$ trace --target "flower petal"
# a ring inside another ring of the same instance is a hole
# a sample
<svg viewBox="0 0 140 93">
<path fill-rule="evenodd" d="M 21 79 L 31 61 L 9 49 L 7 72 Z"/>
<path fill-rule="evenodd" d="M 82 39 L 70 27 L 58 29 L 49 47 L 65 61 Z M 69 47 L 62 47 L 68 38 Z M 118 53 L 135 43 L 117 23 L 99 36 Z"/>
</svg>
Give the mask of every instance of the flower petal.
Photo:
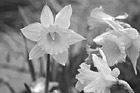
<svg viewBox="0 0 140 93">
<path fill-rule="evenodd" d="M 56 36 L 55 37 L 54 41 L 50 35 L 50 33 L 46 33 L 45 31 L 45 34 L 42 30 L 41 37 L 42 37 L 39 42 L 39 46 L 40 46 L 45 50 L 46 50 L 47 53 L 52 55 L 56 55 L 61 53 L 65 51 L 67 51 L 67 50 L 69 47 L 68 37 L 68 33 L 66 33 L 66 32 L 62 30 L 61 32 L 61 30 L 56 28 L 57 31 L 52 33 Z"/>
<path fill-rule="evenodd" d="M 40 57 L 44 55 L 45 53 L 46 52 L 42 50 L 41 47 L 37 46 L 39 45 L 37 43 L 32 49 L 29 54 L 29 59 L 39 58 Z"/>
<path fill-rule="evenodd" d="M 82 84 L 79 80 L 76 84 L 75 88 L 80 92 L 82 91 L 87 84 L 85 83 L 86 84 Z"/>
<path fill-rule="evenodd" d="M 124 19 L 128 18 L 128 14 L 126 13 L 123 14 L 125 15 L 120 15 L 114 18 L 117 19 Z"/>
<path fill-rule="evenodd" d="M 120 32 L 124 29 L 118 22 L 110 20 L 105 19 L 104 21 L 115 30 L 115 31 Z"/>
<path fill-rule="evenodd" d="M 41 24 L 39 23 L 35 23 L 31 24 L 21 29 L 21 31 L 25 37 L 33 41 L 38 41 L 40 33 L 40 32 L 43 28 Z"/>
<path fill-rule="evenodd" d="M 102 49 L 104 53 L 106 56 L 107 61 L 109 66 L 113 66 L 115 64 L 119 61 L 124 61 L 126 56 L 125 52 L 125 48 L 124 43 L 119 40 L 116 36 L 112 35 L 106 35 L 103 39 L 101 45 L 103 46 Z"/>
<path fill-rule="evenodd" d="M 64 51 L 64 52 L 56 55 L 52 55 L 55 60 L 62 65 L 64 65 L 65 67 L 65 65 L 68 60 L 68 51 Z"/>
<path fill-rule="evenodd" d="M 90 83 L 84 88 L 84 92 L 91 92 L 102 93 L 102 92 L 106 85 L 105 81 L 100 77 Z"/>
<path fill-rule="evenodd" d="M 48 27 L 54 23 L 54 20 L 53 15 L 49 7 L 47 6 L 49 5 L 45 5 L 42 11 L 40 20 L 41 20 L 42 25 L 47 28 Z"/>
<path fill-rule="evenodd" d="M 136 75 L 137 73 L 136 67 L 138 56 L 139 58 L 139 51 L 133 46 L 132 46 L 128 49 L 127 50 L 127 54 L 131 61 L 135 72 Z"/>
<path fill-rule="evenodd" d="M 109 51 L 109 45 L 107 49 L 107 45 L 105 49 L 104 47 L 103 50 L 106 56 L 108 61 L 107 61 L 110 67 L 111 66 L 112 66 L 116 64 L 121 61 L 124 61 L 126 56 L 126 54 L 120 52 L 120 51 L 117 47 L 115 50 L 111 49 Z"/>
<path fill-rule="evenodd" d="M 105 13 L 104 14 L 104 10 L 102 6 L 101 6 L 97 8 L 94 8 L 91 12 L 90 17 L 88 19 L 88 24 L 91 26 L 97 25 L 94 23 L 98 23 L 96 22 L 101 23 L 106 23 L 110 26 L 115 30 L 118 31 L 123 29 L 123 28 L 116 20 L 115 22 L 115 17 L 112 16 Z"/>
<path fill-rule="evenodd" d="M 111 93 L 110 88 L 106 87 L 103 91 L 102 93 Z"/>
<path fill-rule="evenodd" d="M 115 84 L 116 80 L 111 74 L 111 70 L 108 65 L 105 61 L 94 54 L 92 54 L 92 58 L 94 62 L 95 68 L 96 66 L 99 72 L 100 74 L 101 72 L 101 76 L 106 82 L 106 86 L 111 86 L 114 82 Z"/>
<path fill-rule="evenodd" d="M 106 62 L 102 59 L 97 56 L 98 55 L 92 54 L 92 57 L 95 67 L 97 67 L 98 71 L 104 76 L 110 75 L 111 71 L 111 70 Z"/>
<path fill-rule="evenodd" d="M 79 34 L 78 34 L 74 31 L 70 29 L 68 31 L 69 44 L 70 45 L 74 44 L 83 40 L 85 40 L 85 38 Z"/>
<path fill-rule="evenodd" d="M 68 29 L 70 25 L 70 18 L 72 14 L 72 9 L 71 5 L 69 5 L 65 6 L 63 9 L 62 8 L 59 12 L 56 16 L 55 20 L 55 24 L 63 28 Z"/>
<path fill-rule="evenodd" d="M 138 49 L 136 50 L 140 51 L 140 35 L 135 39 L 133 41 L 133 45 Z"/>
<path fill-rule="evenodd" d="M 95 29 L 93 28 L 98 27 L 104 24 L 105 24 L 107 23 L 102 20 L 97 19 L 92 17 L 88 17 L 87 20 L 87 22 L 90 27 L 89 29 Z"/>
<path fill-rule="evenodd" d="M 132 39 L 133 39 L 137 38 L 139 34 L 137 30 L 133 28 L 127 28 L 124 30 L 127 35 Z"/>
<path fill-rule="evenodd" d="M 100 73 L 96 72 L 90 70 L 90 65 L 85 64 L 87 63 L 83 63 L 79 66 L 82 68 L 78 69 L 79 73 L 79 74 L 76 75 L 76 79 L 77 79 L 83 84 L 87 84 L 94 80 L 95 79 L 100 75 L 98 74 Z"/>
<path fill-rule="evenodd" d="M 111 74 L 113 77 L 117 78 L 120 74 L 120 70 L 119 69 L 115 67 L 112 71 Z"/>
<path fill-rule="evenodd" d="M 120 42 L 123 42 L 123 44 L 125 47 L 125 49 L 129 48 L 133 43 L 132 44 L 133 39 L 132 39 L 126 34 L 122 33 L 122 34 L 123 35 L 118 38 Z"/>
<path fill-rule="evenodd" d="M 113 36 L 115 38 L 120 37 L 122 35 L 116 31 L 112 30 L 108 30 L 110 31 L 105 32 L 93 39 L 93 41 L 97 43 L 98 44 L 102 45 L 105 41 L 106 37 L 110 36 L 108 35 L 112 35 L 111 38 Z"/>
<path fill-rule="evenodd" d="M 91 11 L 91 12 L 90 16 L 95 18 L 102 19 L 113 20 L 115 19 L 111 16 L 103 12 L 104 10 L 102 6 L 95 8 Z"/>
<path fill-rule="evenodd" d="M 99 51 L 102 57 L 103 61 L 107 64 L 107 60 L 105 55 L 103 51 L 99 48 Z"/>
</svg>

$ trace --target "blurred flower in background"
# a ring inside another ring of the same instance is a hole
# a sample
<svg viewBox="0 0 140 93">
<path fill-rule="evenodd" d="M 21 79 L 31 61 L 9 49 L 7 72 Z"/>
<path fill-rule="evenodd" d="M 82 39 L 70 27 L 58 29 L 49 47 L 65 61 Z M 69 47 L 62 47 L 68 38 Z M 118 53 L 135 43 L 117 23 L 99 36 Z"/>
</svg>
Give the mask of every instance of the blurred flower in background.
<svg viewBox="0 0 140 93">
<path fill-rule="evenodd" d="M 29 85 L 32 93 L 44 93 L 45 87 L 45 78 L 38 78 L 37 80 L 33 82 Z M 55 87 L 58 87 L 59 83 L 58 85 L 58 82 L 50 82 L 49 85 L 48 91 L 49 89 L 49 91 Z"/>
</svg>

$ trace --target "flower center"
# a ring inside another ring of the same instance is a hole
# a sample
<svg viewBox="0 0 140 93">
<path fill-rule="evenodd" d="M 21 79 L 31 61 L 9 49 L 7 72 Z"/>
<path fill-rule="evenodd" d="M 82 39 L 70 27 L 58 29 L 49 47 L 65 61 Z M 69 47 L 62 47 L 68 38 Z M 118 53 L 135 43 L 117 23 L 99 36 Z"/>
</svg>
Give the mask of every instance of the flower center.
<svg viewBox="0 0 140 93">
<path fill-rule="evenodd" d="M 48 41 L 52 43 L 58 43 L 60 41 L 60 37 L 58 33 L 56 32 L 51 32 L 47 33 L 47 37 L 46 35 Z"/>
<path fill-rule="evenodd" d="M 56 34 L 56 32 L 51 32 L 47 34 L 49 35 L 48 36 L 53 40 L 55 40 Z"/>
</svg>

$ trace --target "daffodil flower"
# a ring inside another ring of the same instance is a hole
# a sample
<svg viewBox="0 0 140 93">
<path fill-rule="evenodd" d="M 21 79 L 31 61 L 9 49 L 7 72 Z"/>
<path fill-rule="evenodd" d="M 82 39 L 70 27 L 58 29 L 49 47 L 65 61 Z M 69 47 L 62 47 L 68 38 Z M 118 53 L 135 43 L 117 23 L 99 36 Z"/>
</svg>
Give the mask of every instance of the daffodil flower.
<svg viewBox="0 0 140 93">
<path fill-rule="evenodd" d="M 125 12 L 125 15 L 120 15 L 116 17 L 113 17 L 105 13 L 104 14 L 104 9 L 101 7 L 100 7 L 92 10 L 89 21 L 91 18 L 91 24 L 92 24 L 94 20 L 92 20 L 93 19 L 99 20 L 98 21 L 98 22 L 107 24 L 113 29 L 111 30 L 110 30 L 97 37 L 92 41 L 94 41 L 99 44 L 103 45 L 103 48 L 102 48 L 104 52 L 105 53 L 110 66 L 114 65 L 118 61 L 124 61 L 124 60 L 126 56 L 125 54 L 129 55 L 128 56 L 131 60 L 132 64 L 134 68 L 135 73 L 137 73 L 136 68 L 137 60 L 139 56 L 140 47 L 140 37 L 138 31 L 127 24 L 119 21 L 116 21 L 116 19 L 124 19 L 128 17 L 128 16 Z M 112 41 L 112 43 L 109 42 Z M 128 27 L 123 27 L 126 26 Z M 125 51 L 126 53 L 123 52 Z"/>
<path fill-rule="evenodd" d="M 114 30 L 118 31 L 119 29 L 123 29 L 121 25 L 115 20 L 118 19 L 126 19 L 128 16 L 129 15 L 125 13 L 124 15 L 120 15 L 116 17 L 114 17 L 104 12 L 104 8 L 101 6 L 96 8 L 95 8 L 91 11 L 90 16 L 88 19 L 88 23 L 89 25 L 95 27 L 93 26 L 97 23 L 107 24 L 113 28 Z"/>
<path fill-rule="evenodd" d="M 85 91 L 83 92 L 87 92 L 102 93 L 110 93 L 110 87 L 115 84 L 117 83 L 117 78 L 120 73 L 119 69 L 118 68 L 114 68 L 111 72 L 111 70 L 108 65 L 105 58 L 102 59 L 97 56 L 98 55 L 92 54 L 92 58 L 94 63 L 94 66 L 97 68 L 98 72 L 90 70 L 90 65 L 88 65 L 84 63 L 83 63 L 79 66 L 82 68 L 78 69 L 79 73 L 80 74 L 76 75 L 76 79 L 78 79 L 78 81 L 76 85 L 76 89 L 80 91 L 83 90 Z"/>
<path fill-rule="evenodd" d="M 125 47 L 124 43 L 120 40 L 119 40 L 117 36 L 110 34 L 107 32 L 101 35 L 102 36 L 97 36 L 93 41 L 100 45 L 102 45 L 102 49 L 104 53 L 106 56 L 107 61 L 109 66 L 114 66 L 112 65 L 116 64 L 121 61 L 124 61 L 126 57 L 125 48 Z"/>
<path fill-rule="evenodd" d="M 137 60 L 139 56 L 140 46 L 140 36 L 137 30 L 133 28 L 128 28 L 124 29 L 124 30 L 120 37 L 117 38 L 124 43 L 126 50 L 125 48 L 126 52 L 126 53 L 130 59 L 132 63 L 135 73 L 136 75 L 137 73 L 136 67 L 137 63 Z"/>
<path fill-rule="evenodd" d="M 72 9 L 71 5 L 68 5 L 66 6 L 62 9 L 60 11 L 55 17 L 55 20 L 50 8 L 46 5 L 45 5 L 42 11 L 40 19 L 41 21 L 41 23 L 36 22 L 36 23 L 31 24 L 21 29 L 21 30 L 25 37 L 33 41 L 37 42 L 37 43 L 34 47 L 30 52 L 29 55 L 30 59 L 38 58 L 40 57 L 46 53 L 50 54 L 56 61 L 63 65 L 67 62 L 68 58 L 68 51 L 69 45 L 71 45 L 83 40 L 84 40 L 84 37 L 76 33 L 71 29 L 69 29 L 70 25 L 70 20 L 72 13 Z"/>
<path fill-rule="evenodd" d="M 125 58 L 127 54 L 130 59 L 132 63 L 135 73 L 136 75 L 137 73 L 136 67 L 138 56 L 139 58 L 140 44 L 140 36 L 137 30 L 131 27 L 128 28 L 124 28 L 117 32 L 113 30 L 109 30 L 109 31 L 104 33 L 101 35 L 96 37 L 93 41 L 94 41 L 98 44 L 102 45 L 103 46 L 102 48 L 104 52 L 106 55 L 109 65 L 109 66 L 113 66 L 116 63 L 120 62 L 121 60 L 124 61 L 125 61 Z M 119 43 L 117 44 L 114 43 L 110 44 L 109 45 L 110 41 L 115 41 Z M 113 38 L 114 36 L 115 40 Z"/>
</svg>

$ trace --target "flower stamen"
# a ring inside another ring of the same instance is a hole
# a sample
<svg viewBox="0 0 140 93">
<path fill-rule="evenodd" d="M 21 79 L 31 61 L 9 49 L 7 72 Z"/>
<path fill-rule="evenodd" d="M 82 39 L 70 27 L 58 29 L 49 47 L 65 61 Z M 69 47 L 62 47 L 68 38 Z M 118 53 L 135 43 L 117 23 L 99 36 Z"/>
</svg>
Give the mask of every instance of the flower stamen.
<svg viewBox="0 0 140 93">
<path fill-rule="evenodd" d="M 51 36 L 52 40 L 55 40 L 56 32 L 50 32 L 49 35 Z"/>
</svg>

